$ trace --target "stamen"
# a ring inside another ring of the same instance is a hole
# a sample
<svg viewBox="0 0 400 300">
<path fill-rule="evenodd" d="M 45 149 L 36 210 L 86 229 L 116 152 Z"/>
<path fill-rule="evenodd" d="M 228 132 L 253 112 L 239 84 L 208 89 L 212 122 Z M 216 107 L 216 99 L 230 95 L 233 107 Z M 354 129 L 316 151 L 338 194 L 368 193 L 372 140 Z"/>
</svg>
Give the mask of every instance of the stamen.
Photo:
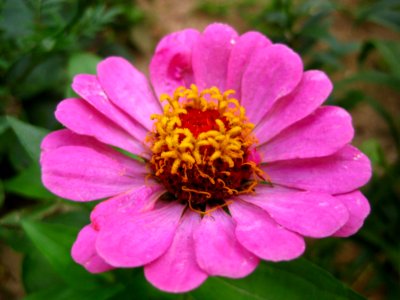
<svg viewBox="0 0 400 300">
<path fill-rule="evenodd" d="M 211 198 L 211 193 L 199 190 L 192 189 L 188 188 L 185 186 L 184 187 L 183 185 L 182 190 L 188 192 L 192 192 L 205 195 L 207 199 L 208 198 Z"/>
</svg>

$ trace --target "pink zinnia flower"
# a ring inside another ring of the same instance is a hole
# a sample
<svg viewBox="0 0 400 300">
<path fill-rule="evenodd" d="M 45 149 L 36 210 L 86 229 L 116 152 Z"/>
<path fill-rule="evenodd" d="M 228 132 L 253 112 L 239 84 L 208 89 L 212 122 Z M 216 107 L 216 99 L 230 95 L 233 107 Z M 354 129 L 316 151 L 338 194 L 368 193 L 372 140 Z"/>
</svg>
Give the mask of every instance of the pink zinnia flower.
<svg viewBox="0 0 400 300">
<path fill-rule="evenodd" d="M 50 134 L 43 140 L 41 161 L 44 186 L 59 196 L 76 201 L 89 201 L 108 198 L 96 206 L 91 215 L 91 223 L 82 229 L 72 249 L 72 258 L 91 272 L 96 273 L 119 267 L 144 267 L 145 278 L 158 288 L 170 292 L 184 292 L 198 287 L 208 276 L 243 277 L 254 271 L 260 259 L 271 261 L 291 260 L 301 255 L 305 248 L 304 237 L 321 238 L 331 236 L 345 237 L 354 234 L 362 225 L 370 210 L 368 202 L 358 190 L 372 176 L 369 159 L 350 144 L 354 134 L 350 115 L 340 107 L 321 105 L 332 91 L 332 83 L 322 71 L 304 71 L 301 57 L 286 46 L 272 43 L 258 32 L 248 32 L 239 36 L 230 26 L 213 23 L 203 33 L 190 29 L 167 35 L 159 44 L 150 65 L 150 85 L 145 76 L 123 58 L 110 57 L 98 64 L 97 75 L 76 75 L 72 87 L 80 97 L 63 100 L 57 108 L 56 117 L 67 128 Z M 132 158 L 129 153 L 136 155 L 139 159 Z"/>
</svg>

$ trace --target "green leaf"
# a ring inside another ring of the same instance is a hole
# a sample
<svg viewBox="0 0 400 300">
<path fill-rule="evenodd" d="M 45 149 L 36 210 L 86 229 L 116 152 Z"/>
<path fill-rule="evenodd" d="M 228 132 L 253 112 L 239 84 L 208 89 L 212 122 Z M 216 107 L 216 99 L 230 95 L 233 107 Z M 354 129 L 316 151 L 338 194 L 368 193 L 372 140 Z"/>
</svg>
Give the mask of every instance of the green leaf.
<svg viewBox="0 0 400 300">
<path fill-rule="evenodd" d="M 371 2 L 367 1 L 367 4 L 363 7 L 361 6 L 357 11 L 357 17 L 359 22 L 372 21 L 392 29 L 396 31 L 400 31 L 400 4 L 398 0 L 382 0 L 378 1 L 373 1 Z"/>
<path fill-rule="evenodd" d="M 22 278 L 25 290 L 27 294 L 45 289 L 50 286 L 63 285 L 63 281 L 61 277 L 53 270 L 51 266 L 48 262 L 39 251 L 38 251 L 33 247 L 25 256 L 22 265 Z"/>
<path fill-rule="evenodd" d="M 47 202 L 39 205 L 33 206 L 23 207 L 17 210 L 13 210 L 0 218 L 0 225 L 13 226 L 19 226 L 21 221 L 26 218 L 28 218 L 31 220 L 36 220 L 43 219 L 45 216 L 53 214 L 61 209 L 60 203 L 54 202 L 55 203 Z"/>
<path fill-rule="evenodd" d="M 168 300 L 187 299 L 188 294 L 182 294 L 178 296 L 175 294 L 164 292 L 158 289 L 153 286 L 145 279 L 142 268 L 135 268 L 131 269 L 118 269 L 113 272 L 116 277 L 116 281 L 124 284 L 126 288 L 120 292 L 113 300 L 127 299 L 131 299 L 134 294 L 136 299 L 157 300 Z"/>
<path fill-rule="evenodd" d="M 54 199 L 57 197 L 44 188 L 41 181 L 41 175 L 39 167 L 37 163 L 34 163 L 28 168 L 24 170 L 19 174 L 15 177 L 11 179 L 4 182 L 4 187 L 5 191 L 27 197 L 37 199 Z"/>
<path fill-rule="evenodd" d="M 81 73 L 90 74 L 96 74 L 96 71 L 97 65 L 102 59 L 102 58 L 94 54 L 86 52 L 81 52 L 75 54 L 71 56 L 68 63 L 67 72 L 70 79 L 71 79 L 76 75 Z"/>
<path fill-rule="evenodd" d="M 347 85 L 357 82 L 364 82 L 373 84 L 378 85 L 386 85 L 395 90 L 400 91 L 400 79 L 392 75 L 383 72 L 377 71 L 364 71 L 355 74 L 335 83 L 335 88 L 340 89 Z"/>
<path fill-rule="evenodd" d="M 32 163 L 32 159 L 23 146 L 19 141 L 13 130 L 7 130 L 0 138 L 0 145 L 4 147 L 0 150 L 3 151 L 7 159 L 8 158 L 12 168 L 17 172 L 21 172 L 29 167 Z"/>
<path fill-rule="evenodd" d="M 400 59 L 399 61 L 400 53 L 400 46 L 398 42 L 386 41 L 380 40 L 376 40 L 374 44 L 386 62 L 391 72 L 395 77 L 400 79 Z"/>
<path fill-rule="evenodd" d="M 96 74 L 97 65 L 102 59 L 102 58 L 94 54 L 86 52 L 80 52 L 71 56 L 68 62 L 67 70 L 68 80 L 70 82 L 72 82 L 74 77 L 78 74 Z M 72 97 L 76 95 L 69 86 L 66 91 L 66 97 Z"/>
<path fill-rule="evenodd" d="M 2 181 L 0 179 L 0 209 L 3 206 L 5 197 L 4 194 L 4 190 Z"/>
<path fill-rule="evenodd" d="M 123 285 L 109 280 L 111 277 L 106 278 L 106 275 L 91 275 L 79 265 L 72 261 L 70 254 L 71 245 L 76 236 L 77 228 L 58 224 L 52 224 L 36 222 L 24 220 L 22 224 L 25 231 L 37 249 L 31 249 L 25 258 L 23 265 L 23 280 L 28 295 L 25 299 L 50 299 L 54 300 L 71 299 L 77 300 L 84 299 L 107 300 L 124 289 Z"/>
<path fill-rule="evenodd" d="M 18 87 L 13 87 L 13 93 L 23 101 L 34 98 L 39 99 L 41 93 L 45 93 L 49 91 L 53 91 L 58 94 L 62 92 L 65 81 L 65 62 L 63 56 L 52 52 L 49 50 L 44 50 L 43 56 L 37 57 L 28 55 L 26 59 L 29 66 L 28 68 L 17 68 L 16 71 L 10 79 L 8 80 L 12 82 L 19 81 Z M 49 37 L 43 37 L 43 43 L 47 44 L 51 44 Z"/>
<path fill-rule="evenodd" d="M 382 25 L 387 27 L 395 31 L 400 32 L 400 13 L 397 11 L 383 11 L 381 13 L 371 17 L 370 19 L 375 22 Z"/>
<path fill-rule="evenodd" d="M 0 136 L 8 127 L 8 123 L 5 117 L 3 116 L 4 117 L 0 117 Z"/>
<path fill-rule="evenodd" d="M 366 103 L 372 107 L 385 121 L 390 131 L 394 141 L 398 151 L 399 149 L 400 151 L 400 135 L 398 127 L 396 122 L 392 115 L 391 111 L 388 110 L 383 104 L 383 103 L 368 95 L 365 95 L 365 99 Z"/>
<path fill-rule="evenodd" d="M 71 247 L 78 233 L 78 228 L 57 224 L 47 224 L 47 223 L 24 220 L 22 224 L 24 230 L 33 243 L 53 268 L 63 280 L 73 288 L 84 289 L 90 289 L 99 287 L 99 277 L 90 274 L 72 260 L 70 252 Z"/>
<path fill-rule="evenodd" d="M 31 34 L 34 27 L 33 20 L 33 13 L 29 8 L 25 1 L 20 1 L 6 0 L 1 2 L 0 19 L 0 29 L 4 32 L 4 36 L 9 38 L 22 37 Z"/>
<path fill-rule="evenodd" d="M 13 130 L 17 137 L 19 141 L 27 152 L 33 161 L 38 162 L 40 155 L 40 146 L 41 142 L 44 137 L 48 132 L 46 129 L 40 128 L 34 126 L 23 122 L 11 116 L 7 116 L 8 123 Z"/>
<path fill-rule="evenodd" d="M 294 300 L 299 299 L 338 300 L 365 299 L 354 292 L 347 287 L 324 270 L 312 264 L 304 259 L 299 259 L 290 262 L 272 263 L 261 263 L 255 272 L 246 278 L 237 280 L 217 277 L 211 277 L 198 289 L 190 293 L 195 299 L 207 299 L 211 300 L 215 299 L 248 300 L 274 300 L 287 299 Z"/>
<path fill-rule="evenodd" d="M 69 206 L 68 210 L 73 209 L 77 209 L 79 210 L 75 210 L 67 211 L 61 214 L 54 214 L 46 218 L 46 222 L 53 224 L 59 224 L 67 226 L 76 227 L 81 228 L 88 224 L 88 220 L 90 219 L 90 212 L 93 210 L 83 206 L 88 203 L 82 205 L 79 203 L 75 203 L 71 201 L 63 201 L 64 205 L 68 204 Z M 72 206 L 76 206 L 75 208 Z"/>
<path fill-rule="evenodd" d="M 385 156 L 382 148 L 379 142 L 375 139 L 367 139 L 369 140 L 365 140 L 361 145 L 360 148 L 364 154 L 365 153 L 368 156 L 371 161 L 373 166 L 384 166 L 385 164 Z"/>
<path fill-rule="evenodd" d="M 127 156 L 131 158 L 139 161 L 143 163 L 146 161 L 141 157 L 125 150 L 120 148 L 114 147 L 114 149 L 118 151 L 126 156 Z"/>
<path fill-rule="evenodd" d="M 41 300 L 45 299 L 58 300 L 105 300 L 109 299 L 120 291 L 123 287 L 122 285 L 118 285 L 99 287 L 91 290 L 85 291 L 68 288 L 62 286 L 52 286 L 49 288 L 27 296 L 23 300 Z"/>
<path fill-rule="evenodd" d="M 26 236 L 22 229 L 18 228 L 10 228 L 1 224 L 0 227 L 0 241 L 6 244 L 16 251 L 18 252 L 27 253 L 31 250 L 33 245 L 32 245 L 30 241 Z"/>
</svg>

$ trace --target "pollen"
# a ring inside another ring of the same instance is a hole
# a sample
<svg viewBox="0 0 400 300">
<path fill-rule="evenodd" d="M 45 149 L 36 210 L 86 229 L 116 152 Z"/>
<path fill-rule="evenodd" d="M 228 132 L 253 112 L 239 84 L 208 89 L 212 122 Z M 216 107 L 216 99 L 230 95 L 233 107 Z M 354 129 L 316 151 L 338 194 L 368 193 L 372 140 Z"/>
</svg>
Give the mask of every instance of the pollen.
<svg viewBox="0 0 400 300">
<path fill-rule="evenodd" d="M 257 143 L 252 133 L 254 125 L 247 120 L 245 110 L 240 104 L 238 100 L 232 97 L 235 93 L 232 89 L 222 93 L 218 88 L 214 87 L 200 91 L 195 84 L 189 88 L 178 87 L 172 95 L 162 94 L 159 100 L 165 103 L 162 115 L 156 114 L 152 115 L 151 119 L 155 120 L 154 128 L 147 138 L 152 154 L 150 163 L 152 175 L 164 185 L 171 199 L 187 204 L 189 208 L 197 212 L 206 213 L 206 208 L 224 207 L 230 203 L 227 199 L 240 194 L 253 192 L 259 178 L 262 178 L 262 172 L 255 163 L 249 160 L 251 148 Z"/>
</svg>

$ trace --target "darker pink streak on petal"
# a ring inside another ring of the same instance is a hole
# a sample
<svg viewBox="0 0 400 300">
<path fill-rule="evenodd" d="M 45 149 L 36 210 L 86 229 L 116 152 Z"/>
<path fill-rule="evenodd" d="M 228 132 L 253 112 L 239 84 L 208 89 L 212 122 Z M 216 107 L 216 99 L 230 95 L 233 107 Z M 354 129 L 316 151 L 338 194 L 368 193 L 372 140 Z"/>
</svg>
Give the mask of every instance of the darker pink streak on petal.
<svg viewBox="0 0 400 300">
<path fill-rule="evenodd" d="M 107 264 L 97 253 L 95 249 L 95 244 L 98 232 L 90 225 L 87 225 L 80 231 L 78 236 L 72 247 L 71 251 L 71 255 L 75 262 L 80 264 L 87 270 L 92 273 L 99 273 L 107 271 L 113 269 L 113 267 Z"/>
<path fill-rule="evenodd" d="M 131 216 L 133 216 L 153 209 L 156 201 L 165 190 L 162 186 L 148 180 L 145 184 L 134 189 L 126 192 L 117 196 L 101 202 L 93 209 L 90 216 L 93 226 L 99 231 L 106 223 L 111 222 L 116 218 L 120 218 L 124 214 Z"/>
<path fill-rule="evenodd" d="M 129 158 L 90 137 L 77 135 L 65 130 L 49 134 L 42 142 L 42 153 L 40 162 L 42 167 L 42 181 L 47 188 L 58 196 L 77 201 L 85 201 L 94 200 L 118 194 L 126 191 L 138 185 L 143 185 L 146 174 L 146 169 L 144 164 Z"/>
<path fill-rule="evenodd" d="M 245 71 L 252 56 L 257 49 L 263 48 L 271 44 L 271 43 L 265 36 L 258 32 L 247 32 L 239 37 L 232 50 L 231 53 L 228 64 L 228 69 L 226 89 L 232 89 L 236 92 L 233 96 L 239 99 L 241 98 L 241 85 L 243 74 Z"/>
<path fill-rule="evenodd" d="M 246 276 L 254 271 L 258 264 L 259 259 L 251 253 L 246 250 L 237 240 L 235 234 L 235 225 L 231 217 L 220 208 L 209 215 L 205 215 L 202 219 L 200 225 L 196 230 L 194 234 L 196 255 L 198 264 L 207 274 L 215 276 L 222 276 L 234 278 L 240 278 Z"/>
<path fill-rule="evenodd" d="M 200 269 L 196 262 L 193 238 L 193 231 L 198 225 L 200 221 L 200 216 L 195 212 L 187 211 L 183 217 L 174 237 L 172 244 L 166 252 L 155 261 L 145 266 L 144 271 L 146 279 L 157 288 L 167 292 L 180 293 L 189 291 L 196 288 L 204 282 L 207 277 L 206 273 Z"/>
<path fill-rule="evenodd" d="M 241 103 L 245 108 L 250 122 L 257 125 L 264 116 L 278 99 L 292 92 L 301 80 L 303 72 L 303 65 L 300 56 L 289 48 L 283 45 L 277 44 L 261 48 L 253 55 L 243 76 L 241 94 Z"/>
<path fill-rule="evenodd" d="M 193 47 L 201 34 L 196 30 L 190 29 L 185 30 L 170 34 L 163 38 L 158 45 L 150 65 L 150 69 L 151 81 L 157 95 L 160 96 L 163 92 L 172 95 L 175 89 L 180 86 L 188 87 L 194 82 L 192 66 L 192 53 Z"/>
<path fill-rule="evenodd" d="M 349 217 L 348 211 L 341 201 L 328 194 L 315 192 L 292 190 L 279 187 L 272 187 L 268 185 L 257 185 L 255 195 L 241 195 L 240 198 L 262 208 L 278 223 L 288 229 L 305 236 L 320 238 L 330 236 L 346 223 Z"/>
<path fill-rule="evenodd" d="M 135 68 L 125 59 L 118 57 L 109 57 L 98 64 L 97 69 L 99 81 L 109 99 L 117 106 L 141 124 L 148 130 L 152 130 L 153 121 L 149 118 L 153 114 L 158 114 L 162 113 L 160 102 L 155 98 L 147 80 L 145 76 Z"/>
<path fill-rule="evenodd" d="M 318 109 L 311 115 L 287 128 L 273 139 L 257 148 L 257 150 L 261 156 L 263 162 L 271 162 L 275 161 L 302 158 L 320 157 L 332 154 L 340 149 L 351 141 L 354 134 L 354 130 L 352 126 L 351 116 L 342 108 L 331 106 L 325 106 Z"/>
<path fill-rule="evenodd" d="M 149 158 L 149 153 L 146 153 L 147 148 L 142 142 L 135 139 L 124 130 L 99 112 L 88 103 L 81 99 L 66 99 L 58 105 L 55 114 L 58 121 L 71 130 L 79 134 L 91 136 L 104 143 L 115 146 L 137 155 Z"/>
<path fill-rule="evenodd" d="M 129 214 L 119 214 L 119 218 L 114 218 L 110 221 L 104 223 L 99 233 L 97 240 L 96 248 L 100 256 L 109 264 L 118 267 L 135 267 L 144 265 L 158 258 L 168 249 L 172 242 L 175 234 L 176 228 L 179 222 L 184 206 L 176 203 L 173 203 L 160 209 L 148 211 L 132 216 Z"/>
<path fill-rule="evenodd" d="M 226 87 L 226 81 L 228 69 L 228 63 L 231 50 L 236 42 L 238 36 L 235 30 L 231 27 L 227 25 L 217 23 L 207 27 L 202 35 L 194 46 L 192 58 L 193 70 L 196 83 L 200 90 L 214 86 L 218 88 L 222 91 L 225 91 Z"/>
<path fill-rule="evenodd" d="M 75 133 L 68 129 L 62 129 L 49 133 L 42 141 L 41 146 L 42 154 L 61 147 L 66 146 L 81 146 L 92 147 L 90 146 L 99 147 L 103 147 L 102 143 L 91 137 L 87 136 L 83 136 Z"/>
<path fill-rule="evenodd" d="M 304 72 L 303 76 L 298 86 L 288 95 L 280 99 L 276 102 L 268 113 L 261 121 L 254 130 L 254 132 L 260 144 L 262 144 L 268 141 L 284 129 L 289 126 L 302 119 L 317 109 L 328 97 L 332 90 L 332 84 L 330 80 L 323 72 L 314 70 Z"/>
<path fill-rule="evenodd" d="M 120 126 L 139 141 L 144 141 L 148 132 L 148 130 L 141 124 L 137 121 L 133 119 L 125 112 L 113 104 L 109 99 L 102 88 L 96 76 L 92 75 L 81 74 L 74 77 L 72 87 L 75 92 L 92 106 L 105 116 Z"/>
<path fill-rule="evenodd" d="M 278 224 L 263 210 L 258 207 L 241 201 L 237 199 L 228 207 L 233 217 L 237 224 L 236 229 L 236 237 L 242 245 L 257 256 L 266 260 L 277 261 L 291 260 L 301 255 L 304 251 L 305 247 L 305 243 L 302 237 L 297 234 L 286 229 Z"/>
<path fill-rule="evenodd" d="M 281 184 L 285 186 L 313 191 L 325 192 L 331 194 L 347 193 L 356 189 L 367 183 L 371 176 L 371 165 L 369 159 L 357 149 L 349 145 L 343 148 L 331 156 L 314 158 L 282 161 L 261 165 L 262 170 L 270 177 L 273 183 Z"/>
<path fill-rule="evenodd" d="M 362 226 L 366 218 L 370 212 L 370 206 L 368 201 L 360 191 L 355 191 L 347 194 L 337 195 L 336 198 L 341 201 L 347 208 L 349 212 L 349 219 L 347 223 L 334 234 L 334 236 L 343 237 L 347 237 L 356 233 Z"/>
</svg>

